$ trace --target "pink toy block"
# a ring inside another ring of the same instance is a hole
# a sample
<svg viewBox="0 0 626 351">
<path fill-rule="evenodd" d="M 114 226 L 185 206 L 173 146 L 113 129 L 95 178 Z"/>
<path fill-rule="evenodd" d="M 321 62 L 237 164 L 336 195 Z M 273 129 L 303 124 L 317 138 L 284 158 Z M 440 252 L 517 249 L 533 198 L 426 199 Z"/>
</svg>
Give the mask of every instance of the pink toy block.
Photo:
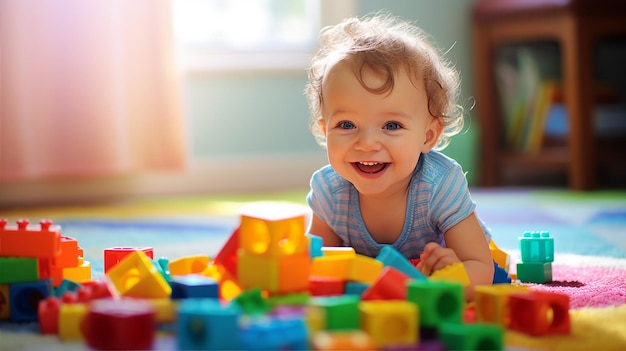
<svg viewBox="0 0 626 351">
<path fill-rule="evenodd" d="M 389 265 L 383 269 L 383 270 L 377 280 L 368 288 L 364 291 L 361 297 L 363 301 L 372 300 L 405 300 L 407 295 L 407 287 L 406 283 L 412 278 Z"/>
<path fill-rule="evenodd" d="M 569 295 L 550 292 L 538 291 L 533 291 L 530 293 L 516 293 L 510 295 L 509 300 L 511 319 L 509 329 L 534 336 L 566 334 L 570 334 Z"/>
<path fill-rule="evenodd" d="M 61 228 L 57 225 L 53 225 L 52 221 L 48 220 L 42 220 L 39 225 L 29 225 L 29 221 L 25 219 L 21 219 L 17 221 L 17 226 L 9 226 L 6 219 L 0 219 L 0 256 L 43 258 L 55 258 L 60 254 Z"/>
</svg>

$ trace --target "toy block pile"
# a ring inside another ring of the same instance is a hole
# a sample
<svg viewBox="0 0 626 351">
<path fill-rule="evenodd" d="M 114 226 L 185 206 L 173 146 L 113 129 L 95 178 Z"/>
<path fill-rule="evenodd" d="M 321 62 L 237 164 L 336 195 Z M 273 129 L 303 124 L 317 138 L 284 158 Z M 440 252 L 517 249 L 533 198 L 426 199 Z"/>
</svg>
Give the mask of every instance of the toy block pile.
<svg viewBox="0 0 626 351">
<path fill-rule="evenodd" d="M 9 225 L 7 219 L 0 219 L 0 319 L 9 320 L 15 322 L 29 322 L 38 320 L 38 301 L 66 288 L 74 282 L 86 282 L 91 280 L 91 270 L 90 263 L 84 260 L 82 250 L 75 239 L 61 235 L 61 227 L 53 224 L 51 220 L 43 220 L 38 224 L 31 224 L 25 219 L 19 219 L 15 225 Z"/>
<path fill-rule="evenodd" d="M 543 284 L 552 281 L 552 263 L 554 260 L 554 242 L 549 232 L 543 231 L 526 231 L 519 239 L 519 244 L 521 255 L 521 262 L 517 264 L 517 279 L 521 282 L 526 282 Z"/>
</svg>

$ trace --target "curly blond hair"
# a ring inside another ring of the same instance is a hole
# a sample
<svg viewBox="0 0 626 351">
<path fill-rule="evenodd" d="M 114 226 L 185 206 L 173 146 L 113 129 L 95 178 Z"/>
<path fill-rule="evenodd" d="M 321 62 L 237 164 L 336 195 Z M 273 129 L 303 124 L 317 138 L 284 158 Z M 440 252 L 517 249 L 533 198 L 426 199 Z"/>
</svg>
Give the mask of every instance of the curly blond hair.
<svg viewBox="0 0 626 351">
<path fill-rule="evenodd" d="M 390 93 L 394 86 L 395 75 L 403 68 L 409 73 L 414 84 L 424 84 L 428 102 L 428 109 L 431 115 L 439 120 L 443 127 L 443 131 L 434 149 L 441 150 L 448 145 L 452 136 L 457 134 L 462 130 L 464 122 L 463 109 L 457 102 L 459 95 L 460 79 L 458 74 L 429 41 L 424 31 L 412 24 L 392 16 L 379 13 L 367 16 L 362 19 L 350 18 L 336 25 L 323 28 L 320 34 L 320 46 L 308 70 L 308 82 L 304 91 L 311 111 L 310 122 L 311 132 L 321 146 L 325 147 L 326 141 L 319 122 L 323 119 L 322 108 L 324 101 L 322 88 L 328 68 L 341 60 L 350 59 L 356 66 L 357 78 L 363 87 L 372 93 L 381 94 Z M 364 84 L 363 73 L 366 68 L 383 75 L 387 79 L 380 87 L 369 87 Z"/>
</svg>

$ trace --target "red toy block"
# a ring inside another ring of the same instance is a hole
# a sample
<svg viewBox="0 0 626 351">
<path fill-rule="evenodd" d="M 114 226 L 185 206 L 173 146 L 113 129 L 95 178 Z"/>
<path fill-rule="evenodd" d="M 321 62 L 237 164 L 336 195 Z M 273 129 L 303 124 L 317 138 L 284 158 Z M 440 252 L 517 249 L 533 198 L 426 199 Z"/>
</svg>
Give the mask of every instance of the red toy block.
<svg viewBox="0 0 626 351">
<path fill-rule="evenodd" d="M 118 263 L 124 259 L 127 255 L 135 251 L 143 251 L 150 259 L 154 259 L 153 248 L 151 247 L 136 248 L 130 247 L 115 247 L 111 248 L 104 249 L 104 272 L 106 273 Z"/>
<path fill-rule="evenodd" d="M 57 335 L 59 328 L 59 312 L 61 304 L 61 299 L 51 296 L 47 298 L 40 301 L 38 307 L 38 317 L 40 328 L 42 334 L 50 334 Z"/>
<path fill-rule="evenodd" d="M 391 266 L 387 266 L 383 270 L 375 282 L 362 293 L 362 300 L 405 300 L 407 295 L 407 288 L 406 284 L 411 278 L 407 275 L 394 268 Z"/>
<path fill-rule="evenodd" d="M 87 314 L 81 324 L 81 330 L 86 342 L 92 349 L 99 350 L 151 350 L 154 342 L 156 321 L 154 309 L 148 302 L 134 299 L 103 299 L 93 301 Z"/>
<path fill-rule="evenodd" d="M 237 251 L 240 247 L 239 240 L 239 228 L 237 228 L 231 235 L 225 244 L 216 256 L 214 260 L 215 264 L 221 265 L 223 267 L 228 271 L 230 275 L 236 278 L 237 276 L 237 266 L 238 258 Z"/>
<path fill-rule="evenodd" d="M 75 267 L 79 265 L 79 257 L 82 257 L 82 250 L 79 248 L 77 240 L 73 238 L 65 236 L 60 236 L 60 254 L 52 260 L 52 265 L 56 267 Z"/>
<path fill-rule="evenodd" d="M 509 309 L 511 318 L 509 329 L 534 336 L 562 334 L 570 334 L 569 295 L 550 292 L 536 291 L 530 293 L 514 293 L 509 296 Z"/>
<path fill-rule="evenodd" d="M 309 279 L 309 291 L 312 296 L 324 296 L 343 295 L 345 291 L 345 281 L 341 279 L 337 278 L 329 277 L 323 277 L 311 276 Z"/>
<path fill-rule="evenodd" d="M 21 219 L 17 221 L 17 226 L 9 226 L 6 219 L 0 219 L 0 256 L 11 257 L 53 258 L 60 254 L 61 228 L 57 225 L 53 225 L 52 221 L 48 220 L 42 220 L 39 225 L 29 225 L 29 221 L 25 219 Z"/>
</svg>

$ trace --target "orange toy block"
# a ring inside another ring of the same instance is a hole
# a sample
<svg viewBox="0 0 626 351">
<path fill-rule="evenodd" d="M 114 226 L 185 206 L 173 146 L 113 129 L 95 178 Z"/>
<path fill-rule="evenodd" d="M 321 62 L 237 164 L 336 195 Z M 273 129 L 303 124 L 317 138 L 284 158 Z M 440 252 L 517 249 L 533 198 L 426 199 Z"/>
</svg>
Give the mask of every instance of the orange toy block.
<svg viewBox="0 0 626 351">
<path fill-rule="evenodd" d="M 207 267 L 201 274 L 201 275 L 212 278 L 219 282 L 219 297 L 224 300 L 229 301 L 236 297 L 241 293 L 242 289 L 239 283 L 230 272 L 224 266 L 220 265 L 214 261 L 207 266 Z"/>
<path fill-rule="evenodd" d="M 311 267 L 311 261 L 308 254 L 274 257 L 252 255 L 240 250 L 238 260 L 238 281 L 243 289 L 258 288 L 274 293 L 279 293 L 300 292 L 308 290 Z"/>
<path fill-rule="evenodd" d="M 510 255 L 500 249 L 495 243 L 492 238 L 489 243 L 489 246 L 493 259 L 499 267 L 503 268 L 505 271 L 509 272 L 510 268 Z"/>
<path fill-rule="evenodd" d="M 371 284 L 376 280 L 384 268 L 384 264 L 374 258 L 369 257 L 362 255 L 358 254 L 351 258 L 350 265 L 348 272 L 347 280 L 352 281 Z"/>
<path fill-rule="evenodd" d="M 60 254 L 61 230 L 60 226 L 54 224 L 49 220 L 42 220 L 39 225 L 29 225 L 29 221 L 25 219 L 21 219 L 17 221 L 17 226 L 9 226 L 6 219 L 0 219 L 0 256 L 9 257 L 54 258 Z"/>
<path fill-rule="evenodd" d="M 565 334 L 570 334 L 569 295 L 549 292 L 537 291 L 533 291 L 529 293 L 515 293 L 510 295 L 509 299 L 511 320 L 509 325 L 509 329 L 534 336 Z"/>
<path fill-rule="evenodd" d="M 406 300 L 407 292 L 407 287 L 406 283 L 412 278 L 389 265 L 383 269 L 383 270 L 375 282 L 362 293 L 362 301 L 373 300 Z"/>
<path fill-rule="evenodd" d="M 196 255 L 194 256 L 188 256 L 169 261 L 168 266 L 171 276 L 177 276 L 193 274 L 199 274 L 203 272 L 208 266 L 211 260 L 209 256 L 203 255 Z"/>
<path fill-rule="evenodd" d="M 356 252 L 354 248 L 352 247 L 322 247 L 322 252 L 324 256 L 345 255 L 355 256 Z"/>
<path fill-rule="evenodd" d="M 311 339 L 311 345 L 313 350 L 322 351 L 330 351 L 351 350 L 356 351 L 365 350 L 369 351 L 378 349 L 370 336 L 365 332 L 361 330 L 355 330 L 351 331 L 322 331 L 315 333 Z"/>
<path fill-rule="evenodd" d="M 78 265 L 74 267 L 57 267 L 53 266 L 49 268 L 50 273 L 49 276 L 52 280 L 53 285 L 57 287 L 61 284 L 64 279 L 70 280 L 79 283 L 87 282 L 91 280 L 91 266 L 90 262 L 86 261 L 81 257 L 78 262 Z"/>
<path fill-rule="evenodd" d="M 171 296 L 171 287 L 155 266 L 154 262 L 142 251 L 134 251 L 127 256 L 106 274 L 121 296 L 144 298 L 165 298 Z"/>
<path fill-rule="evenodd" d="M 307 210 L 302 206 L 297 205 L 266 202 L 247 206 L 242 209 L 239 231 L 239 245 L 247 254 L 264 255 L 273 257 L 308 254 L 309 241 L 306 235 L 306 220 Z"/>
<path fill-rule="evenodd" d="M 104 251 L 104 272 L 106 273 L 118 263 L 123 260 L 126 256 L 135 251 L 143 251 L 150 259 L 154 259 L 153 251 L 153 247 L 115 247 L 111 248 L 106 248 Z"/>
<path fill-rule="evenodd" d="M 334 278 L 342 280 L 347 280 L 348 278 L 351 264 L 352 256 L 348 255 L 332 255 L 330 256 L 320 256 L 312 259 L 311 270 L 311 275 L 314 276 Z"/>
<path fill-rule="evenodd" d="M 506 284 L 496 284 L 494 285 L 480 285 L 475 287 L 475 317 L 477 321 L 498 324 L 506 329 L 510 323 L 509 296 L 514 293 L 526 293 L 530 291 L 526 286 Z"/>
<path fill-rule="evenodd" d="M 403 346 L 417 346 L 419 335 L 418 336 L 419 323 L 418 318 L 419 314 L 417 305 L 408 301 L 398 301 L 375 301 L 361 302 L 359 305 L 361 324 L 361 329 L 368 333 L 377 347 L 381 348 Z"/>
<path fill-rule="evenodd" d="M 214 264 L 223 266 L 234 278 L 237 274 L 237 251 L 240 247 L 239 242 L 239 228 L 237 228 L 231 235 L 214 259 Z"/>
<path fill-rule="evenodd" d="M 454 263 L 443 268 L 435 271 L 429 276 L 430 279 L 437 280 L 441 280 L 455 282 L 461 284 L 464 288 L 470 284 L 470 280 L 464 265 L 463 263 Z"/>
<path fill-rule="evenodd" d="M 79 257 L 83 257 L 82 249 L 79 248 L 78 241 L 73 238 L 65 236 L 60 236 L 60 254 L 52 259 L 51 265 L 57 267 L 74 267 L 79 266 Z"/>
</svg>

